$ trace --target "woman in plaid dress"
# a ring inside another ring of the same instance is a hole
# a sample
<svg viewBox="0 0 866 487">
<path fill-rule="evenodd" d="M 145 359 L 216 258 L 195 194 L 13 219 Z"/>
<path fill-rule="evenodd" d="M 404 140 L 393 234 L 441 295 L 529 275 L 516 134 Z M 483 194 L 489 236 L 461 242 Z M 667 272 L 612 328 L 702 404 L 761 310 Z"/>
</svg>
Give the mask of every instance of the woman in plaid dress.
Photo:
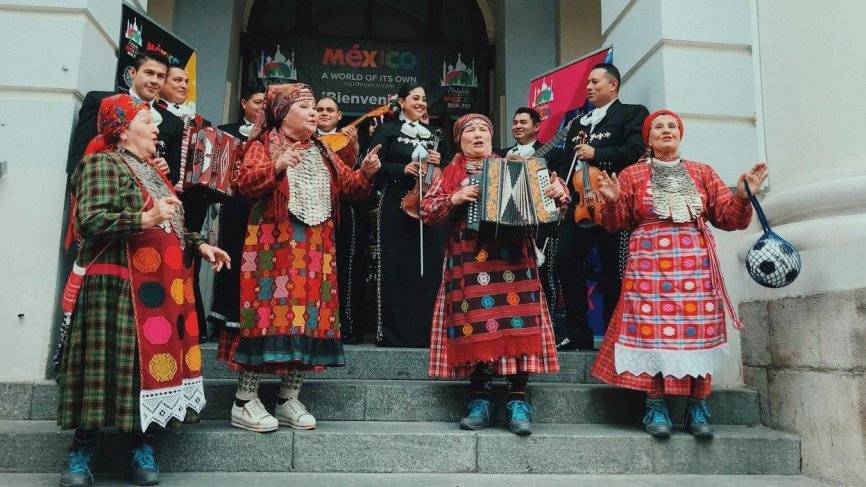
<svg viewBox="0 0 866 487">
<path fill-rule="evenodd" d="M 697 438 L 711 438 L 713 433 L 705 400 L 711 391 L 712 372 L 728 355 L 724 312 L 730 314 L 739 330 L 741 325 L 728 298 L 718 266 L 714 241 L 706 222 L 722 230 L 738 230 L 748 227 L 752 212 L 744 187 L 744 180 L 757 189 L 767 176 L 766 165 L 760 162 L 739 178 L 737 194 L 733 194 L 710 166 L 681 159 L 678 150 L 684 128 L 681 118 L 667 109 L 649 114 L 643 124 L 643 136 L 649 147 L 648 157 L 624 170 L 620 175 L 603 173 L 599 190 L 607 202 L 602 211 L 603 224 L 608 231 L 632 230 L 620 300 L 593 367 L 592 374 L 606 383 L 647 392 L 645 423 L 647 432 L 655 437 L 668 438 L 672 432 L 664 395 L 688 395 L 689 399 L 685 425 Z"/>
<path fill-rule="evenodd" d="M 480 171 L 484 160 L 492 155 L 492 122 L 481 114 L 470 114 L 456 120 L 452 136 L 461 149 L 424 197 L 421 209 L 422 220 L 428 224 L 450 222 L 450 234 L 446 245 L 442 283 L 435 303 L 431 336 L 429 376 L 443 378 L 469 378 L 472 392 L 468 415 L 460 421 L 460 428 L 471 430 L 486 428 L 491 422 L 492 378 L 494 374 L 506 377 L 508 396 L 507 408 L 512 412 L 508 428 L 517 435 L 531 434 L 530 406 L 526 400 L 526 387 L 529 373 L 553 374 L 559 371 L 551 323 L 539 278 L 532 236 L 509 238 L 481 234 L 466 227 L 466 203 L 474 202 L 479 195 L 479 186 L 469 184 L 469 176 Z M 569 197 L 561 180 L 555 179 L 547 193 L 561 205 L 567 204 Z"/>
<path fill-rule="evenodd" d="M 123 93 L 103 99 L 98 115 L 98 132 L 72 176 L 74 202 L 71 223 L 81 238 L 76 262 L 86 266 L 77 292 L 72 278 L 63 296 L 76 302 L 60 369 L 58 424 L 65 429 L 76 428 L 61 486 L 91 485 L 90 465 L 99 428 L 113 426 L 123 432 L 136 432 L 130 474 L 138 485 L 153 485 L 159 481 L 151 435 L 143 434 L 152 425 L 164 426 L 172 417 L 182 420 L 189 408 L 199 412 L 204 405 L 195 313 L 191 287 L 192 279 L 189 268 L 184 266 L 180 248 L 197 251 L 218 269 L 230 260 L 224 252 L 203 242 L 199 234 L 184 232 L 182 207 L 165 179 L 147 161 L 154 156 L 157 131 L 148 104 L 135 101 Z M 159 277 L 170 265 L 179 283 L 169 292 L 160 287 Z M 136 278 L 142 270 L 150 277 L 144 283 Z M 143 367 L 139 364 L 143 353 L 152 359 Z M 143 314 L 153 314 L 152 319 L 144 321 L 137 319 Z M 161 317 L 169 314 L 178 327 Z M 171 256 L 164 249 L 176 250 Z"/>
</svg>

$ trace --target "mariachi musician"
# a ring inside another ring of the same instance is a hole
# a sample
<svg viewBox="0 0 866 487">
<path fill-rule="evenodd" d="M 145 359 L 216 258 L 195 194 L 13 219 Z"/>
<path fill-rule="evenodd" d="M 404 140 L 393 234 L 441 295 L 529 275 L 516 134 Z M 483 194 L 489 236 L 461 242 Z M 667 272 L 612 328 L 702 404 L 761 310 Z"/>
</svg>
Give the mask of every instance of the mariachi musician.
<svg viewBox="0 0 866 487">
<path fill-rule="evenodd" d="M 640 127 L 648 112 L 645 106 L 624 104 L 617 100 L 621 74 L 613 64 L 601 63 L 594 66 L 588 77 L 586 88 L 587 99 L 595 108 L 571 126 L 566 139 L 573 142 L 581 131 L 588 136 L 588 144 L 566 144 L 569 149 L 557 151 L 549 156 L 558 174 L 566 179 L 575 157 L 605 171 L 618 173 L 638 160 L 645 149 Z M 607 233 L 600 225 L 585 226 L 577 224 L 573 217 L 573 207 L 582 201 L 575 190 L 573 177 L 568 182 L 572 193 L 572 204 L 560 229 L 557 261 L 565 302 L 569 336 L 559 341 L 558 350 L 590 349 L 594 347 L 593 333 L 588 324 L 587 315 L 586 268 L 584 261 L 594 245 L 598 247 L 602 266 L 601 286 L 604 291 L 604 323 L 609 320 L 618 299 L 620 284 L 620 235 Z"/>
<path fill-rule="evenodd" d="M 537 138 L 538 131 L 541 120 L 539 113 L 534 109 L 526 107 L 520 107 L 515 112 L 512 122 L 512 135 L 515 140 L 515 145 L 499 150 L 499 154 L 503 157 L 510 155 L 519 155 L 523 157 L 530 157 L 543 145 Z"/>
<path fill-rule="evenodd" d="M 240 264 L 215 275 L 213 303 L 208 319 L 216 328 L 239 329 L 240 277 Z M 225 200 L 220 206 L 218 245 L 230 255 L 234 262 L 240 263 L 251 201 L 237 194 L 231 198 Z M 245 87 L 241 94 L 240 103 L 242 111 L 242 117 L 240 121 L 219 126 L 219 129 L 245 142 L 252 131 L 254 122 L 262 108 L 266 92 L 262 85 L 254 83 Z"/>
<path fill-rule="evenodd" d="M 338 279 L 342 285 L 339 291 L 341 332 L 344 343 L 361 343 L 366 328 L 365 321 L 367 313 L 365 290 L 368 265 L 366 257 L 369 243 L 370 224 L 366 209 L 369 205 L 369 198 L 358 202 L 351 202 L 341 206 L 341 212 L 338 222 L 336 243 Z M 357 130 L 353 124 L 337 129 L 343 115 L 341 108 L 333 98 L 325 96 L 318 100 L 316 105 L 317 119 L 317 136 L 327 144 L 331 143 L 331 147 L 342 161 L 351 167 L 356 164 L 360 149 Z"/>
<path fill-rule="evenodd" d="M 136 100 L 141 100 L 149 104 L 154 122 L 159 128 L 158 139 L 163 142 L 165 149 L 164 157 L 155 157 L 149 162 L 166 174 L 173 184 L 177 182 L 180 175 L 181 157 L 181 140 L 183 132 L 183 121 L 164 108 L 157 105 L 157 98 L 165 82 L 170 63 L 165 55 L 156 51 L 142 51 L 135 58 L 131 70 L 132 82 L 128 94 Z M 109 91 L 92 91 L 86 95 L 79 112 L 78 120 L 72 135 L 67 166 L 67 172 L 71 174 L 80 161 L 88 144 L 97 134 L 97 113 L 102 100 L 116 93 Z"/>
<path fill-rule="evenodd" d="M 405 213 L 401 207 L 402 200 L 414 187 L 419 178 L 420 164 L 413 161 L 413 153 L 421 146 L 432 146 L 435 134 L 421 119 L 427 109 L 426 93 L 422 86 L 406 84 L 398 90 L 398 99 L 401 109 L 399 116 L 378 125 L 370 143 L 371 148 L 381 144 L 382 169 L 376 177 L 377 219 L 373 231 L 372 243 L 376 268 L 371 270 L 377 325 L 377 345 L 397 347 L 428 347 L 431 321 L 430 313 L 441 278 L 440 270 L 445 236 L 441 229 L 427 226 L 420 230 L 418 220 Z M 429 149 L 429 165 L 438 166 L 441 161 L 440 152 Z M 420 275 L 422 263 L 425 273 Z"/>
</svg>

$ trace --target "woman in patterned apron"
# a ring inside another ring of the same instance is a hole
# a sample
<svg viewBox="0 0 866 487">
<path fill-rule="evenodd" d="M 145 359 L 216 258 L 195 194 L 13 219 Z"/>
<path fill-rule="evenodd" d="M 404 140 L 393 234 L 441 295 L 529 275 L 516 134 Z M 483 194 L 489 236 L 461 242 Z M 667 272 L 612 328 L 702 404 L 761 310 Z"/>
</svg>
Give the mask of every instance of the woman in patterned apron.
<svg viewBox="0 0 866 487">
<path fill-rule="evenodd" d="M 223 332 L 217 356 L 241 374 L 231 415 L 231 425 L 258 433 L 272 431 L 283 425 L 298 429 L 315 429 L 316 420 L 298 399 L 304 373 L 345 364 L 340 332 L 335 234 L 340 201 L 343 196 L 358 200 L 369 194 L 371 183 L 380 166 L 376 147 L 369 151 L 358 170 L 352 170 L 314 136 L 316 129 L 316 101 L 310 88 L 303 83 L 268 86 L 264 103 L 247 144 L 238 182 L 239 191 L 243 196 L 257 200 L 250 212 L 242 255 L 240 291 L 240 329 L 233 332 Z M 277 374 L 281 379 L 274 416 L 267 411 L 257 395 L 261 374 Z"/>
<path fill-rule="evenodd" d="M 484 160 L 492 155 L 493 124 L 484 115 L 470 114 L 456 120 L 452 136 L 461 149 L 424 197 L 420 213 L 426 224 L 449 222 L 450 234 L 446 245 L 441 285 L 434 306 L 428 374 L 432 377 L 451 379 L 469 378 L 472 392 L 468 415 L 459 421 L 461 429 L 476 430 L 489 427 L 492 417 L 492 375 L 506 376 L 508 408 L 511 413 L 509 428 L 515 435 L 531 434 L 530 414 L 532 409 L 526 399 L 528 373 L 554 374 L 559 371 L 552 327 L 538 273 L 532 236 L 508 238 L 483 234 L 466 228 L 466 203 L 477 201 L 479 186 L 469 184 L 469 176 L 480 171 Z M 562 180 L 556 179 L 546 192 L 561 206 L 567 204 L 569 197 Z"/>
<path fill-rule="evenodd" d="M 718 264 L 714 240 L 707 224 L 729 231 L 745 229 L 751 220 L 752 208 L 743 186 L 746 180 L 752 188 L 759 188 L 767 176 L 766 164 L 759 163 L 739 178 L 735 195 L 709 165 L 681 159 L 678 148 L 684 129 L 681 117 L 666 109 L 649 114 L 643 124 L 643 136 L 649 147 L 648 156 L 638 163 L 625 169 L 619 176 L 602 174 L 600 191 L 607 201 L 602 213 L 604 226 L 609 231 L 632 230 L 620 300 L 593 367 L 592 374 L 606 383 L 647 392 L 645 423 L 647 433 L 660 438 L 670 438 L 671 424 L 664 395 L 689 395 L 685 422 L 687 429 L 697 438 L 712 438 L 713 433 L 705 400 L 710 393 L 712 373 L 728 356 L 725 313 L 731 316 L 738 330 L 741 326 L 726 292 Z"/>
<path fill-rule="evenodd" d="M 199 234 L 186 232 L 183 226 L 184 210 L 167 180 L 147 162 L 156 151 L 157 130 L 148 104 L 135 102 L 128 94 L 118 94 L 102 100 L 98 116 L 98 132 L 72 176 L 73 208 L 70 223 L 81 237 L 74 273 L 64 292 L 64 300 L 74 304 L 71 325 L 65 338 L 60 375 L 58 423 L 64 428 L 76 428 L 61 486 L 90 485 L 93 480 L 90 470 L 99 428 L 113 426 L 122 431 L 136 431 L 130 472 L 133 482 L 139 485 L 155 485 L 159 479 L 153 448 L 152 425 L 164 427 L 171 418 L 183 420 L 189 409 L 198 413 L 205 404 L 201 375 L 201 353 L 199 347 L 192 274 L 183 255 L 196 251 L 214 265 L 215 271 L 230 263 L 224 251 L 205 243 Z"/>
</svg>

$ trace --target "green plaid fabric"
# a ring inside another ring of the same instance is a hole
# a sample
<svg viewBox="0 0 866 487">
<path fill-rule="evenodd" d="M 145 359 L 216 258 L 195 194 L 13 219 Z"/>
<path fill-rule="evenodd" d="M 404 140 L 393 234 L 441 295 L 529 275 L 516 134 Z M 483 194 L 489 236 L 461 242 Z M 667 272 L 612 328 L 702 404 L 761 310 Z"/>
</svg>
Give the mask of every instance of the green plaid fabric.
<svg viewBox="0 0 866 487">
<path fill-rule="evenodd" d="M 139 374 L 136 328 L 129 281 L 110 275 L 89 275 L 84 278 L 74 314 L 61 369 L 58 406 L 58 423 L 63 429 L 115 427 L 122 431 L 133 431 L 138 428 Z M 144 206 L 142 194 L 130 169 L 117 153 L 102 153 L 84 157 L 71 178 L 78 201 L 75 226 L 84 240 L 80 243 L 77 261 L 85 266 L 95 261 L 129 267 L 125 238 L 141 229 L 140 214 Z M 187 234 L 188 249 L 195 249 L 202 238 L 197 234 Z"/>
</svg>

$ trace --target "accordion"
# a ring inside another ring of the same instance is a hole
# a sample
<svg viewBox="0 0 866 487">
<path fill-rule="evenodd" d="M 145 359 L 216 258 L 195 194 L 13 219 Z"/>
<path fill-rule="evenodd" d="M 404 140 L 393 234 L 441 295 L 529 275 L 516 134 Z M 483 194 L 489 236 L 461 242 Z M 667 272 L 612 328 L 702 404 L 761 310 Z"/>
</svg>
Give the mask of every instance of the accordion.
<svg viewBox="0 0 866 487">
<path fill-rule="evenodd" d="M 242 162 L 244 142 L 233 136 L 216 128 L 208 127 L 191 126 L 186 129 L 181 149 L 184 161 L 180 178 L 182 189 L 186 190 L 192 187 L 200 187 L 221 196 L 232 196 L 235 192 L 235 185 L 239 169 Z"/>
<path fill-rule="evenodd" d="M 476 202 L 469 203 L 467 211 L 467 225 L 469 229 L 480 231 L 493 231 L 496 235 L 502 232 L 511 233 L 520 233 L 557 223 L 559 219 L 559 214 L 554 200 L 543 193 L 551 183 L 547 166 L 544 158 L 530 157 L 510 156 L 506 158 L 491 157 L 485 160 L 479 173 L 470 176 L 469 183 L 479 185 L 479 197 Z"/>
</svg>

